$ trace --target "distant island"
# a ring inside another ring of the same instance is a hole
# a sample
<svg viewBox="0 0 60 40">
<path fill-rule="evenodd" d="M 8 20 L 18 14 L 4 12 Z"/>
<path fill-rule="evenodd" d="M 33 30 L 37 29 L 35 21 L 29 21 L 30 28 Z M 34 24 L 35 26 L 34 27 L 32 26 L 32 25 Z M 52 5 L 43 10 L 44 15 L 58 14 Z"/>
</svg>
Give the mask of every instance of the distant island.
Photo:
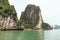
<svg viewBox="0 0 60 40">
<path fill-rule="evenodd" d="M 26 10 L 22 12 L 21 15 L 20 19 L 17 18 L 17 14 L 15 9 L 14 6 L 9 4 L 8 0 L 0 0 L 0 30 L 18 30 L 31 29 L 35 29 L 33 30 L 40 29 L 48 30 L 52 29 L 50 25 L 49 24 L 44 22 L 43 19 L 41 12 L 41 10 L 39 6 L 36 6 L 31 4 L 27 5 L 28 6 L 24 9 Z"/>
<path fill-rule="evenodd" d="M 56 25 L 58 24 L 54 25 L 53 29 L 60 29 L 60 25 Z"/>
</svg>

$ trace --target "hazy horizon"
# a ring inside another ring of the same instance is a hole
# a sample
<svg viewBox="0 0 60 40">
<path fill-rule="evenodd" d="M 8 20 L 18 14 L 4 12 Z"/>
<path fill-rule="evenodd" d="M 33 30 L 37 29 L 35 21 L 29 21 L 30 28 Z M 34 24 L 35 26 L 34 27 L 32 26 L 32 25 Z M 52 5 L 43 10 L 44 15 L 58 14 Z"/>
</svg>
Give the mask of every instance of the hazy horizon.
<svg viewBox="0 0 60 40">
<path fill-rule="evenodd" d="M 25 10 L 26 6 L 29 4 L 33 4 L 40 7 L 42 16 L 44 21 L 45 22 L 50 24 L 51 25 L 55 25 L 56 24 L 60 25 L 59 19 L 60 21 L 59 17 L 60 18 L 59 12 L 60 14 L 60 7 L 59 3 L 60 5 L 60 0 L 9 0 L 9 1 L 12 6 L 13 4 L 15 8 L 17 13 L 18 18 L 20 18 L 21 14 L 21 12 Z"/>
</svg>

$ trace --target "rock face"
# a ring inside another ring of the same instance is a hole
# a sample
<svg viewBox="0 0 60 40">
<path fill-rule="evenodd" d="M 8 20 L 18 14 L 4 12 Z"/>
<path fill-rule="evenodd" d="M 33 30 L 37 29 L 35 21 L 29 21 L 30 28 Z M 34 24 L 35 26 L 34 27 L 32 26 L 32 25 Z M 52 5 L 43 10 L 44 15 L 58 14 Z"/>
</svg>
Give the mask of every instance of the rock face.
<svg viewBox="0 0 60 40">
<path fill-rule="evenodd" d="M 0 0 L 0 28 L 1 30 L 6 29 L 16 29 L 17 16 L 17 14 L 14 8 L 14 6 L 9 4 L 8 0 Z"/>
<path fill-rule="evenodd" d="M 41 11 L 39 7 L 40 6 L 37 6 L 29 4 L 26 8 L 24 12 L 22 12 L 22 14 L 20 18 L 21 25 L 24 25 L 26 29 L 27 28 L 41 28 L 42 21 L 43 19 L 42 18 Z"/>
</svg>

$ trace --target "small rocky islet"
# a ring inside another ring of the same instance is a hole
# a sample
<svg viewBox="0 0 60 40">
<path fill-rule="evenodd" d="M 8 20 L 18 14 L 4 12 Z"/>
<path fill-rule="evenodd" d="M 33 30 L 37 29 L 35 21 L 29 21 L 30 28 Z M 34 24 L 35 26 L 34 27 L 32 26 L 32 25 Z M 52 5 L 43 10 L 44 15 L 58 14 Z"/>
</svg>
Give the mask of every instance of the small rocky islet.
<svg viewBox="0 0 60 40">
<path fill-rule="evenodd" d="M 22 12 L 21 15 L 20 19 L 17 18 L 17 14 L 15 9 L 14 6 L 9 4 L 8 0 L 0 0 L 0 30 L 21 30 L 19 29 L 23 30 L 24 28 L 27 29 L 31 28 L 32 29 L 51 29 L 50 25 L 49 24 L 44 22 L 42 17 L 41 10 L 39 6 L 36 6 L 31 4 L 27 5 L 28 6 L 24 9 L 26 10 Z"/>
</svg>

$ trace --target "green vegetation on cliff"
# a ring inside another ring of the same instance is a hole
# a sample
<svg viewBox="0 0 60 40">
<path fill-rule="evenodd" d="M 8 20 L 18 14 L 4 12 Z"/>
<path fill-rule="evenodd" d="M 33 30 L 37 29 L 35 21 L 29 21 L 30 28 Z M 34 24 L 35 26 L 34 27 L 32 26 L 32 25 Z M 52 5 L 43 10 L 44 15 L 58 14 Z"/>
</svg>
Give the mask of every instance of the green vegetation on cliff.
<svg viewBox="0 0 60 40">
<path fill-rule="evenodd" d="M 10 29 L 17 29 L 16 25 L 17 27 L 17 21 L 18 17 L 17 19 L 17 14 L 15 10 L 14 6 L 9 4 L 8 0 L 0 0 L 0 30 L 4 30 L 7 29 L 5 30 Z"/>
<path fill-rule="evenodd" d="M 41 10 L 40 10 L 39 6 L 36 6 L 31 4 L 27 5 L 27 7 L 26 7 L 24 12 L 22 12 L 19 22 L 20 24 L 19 25 L 21 26 L 22 24 L 25 28 L 34 28 L 40 26 L 40 28 L 43 28 L 43 29 L 50 29 L 50 25 L 48 23 L 43 22 L 43 19 L 41 14 Z M 39 22 L 40 22 L 40 23 Z M 38 24 L 39 24 L 39 25 Z M 38 25 L 38 26 L 37 26 Z"/>
<path fill-rule="evenodd" d="M 0 14 L 2 17 L 6 17 L 10 16 L 12 18 L 16 21 L 17 21 L 17 14 L 15 10 L 14 6 L 9 4 L 8 0 L 0 0 Z"/>
<path fill-rule="evenodd" d="M 24 27 L 27 28 L 32 28 L 36 27 L 36 26 L 39 22 L 40 17 L 39 14 L 40 12 L 41 14 L 41 11 L 39 7 L 34 5 L 29 4 L 29 6 L 28 4 L 24 12 L 22 12 L 20 19 L 21 26 L 22 25 L 26 26 Z"/>
<path fill-rule="evenodd" d="M 9 26 L 12 26 L 13 25 L 13 28 L 16 28 L 16 26 L 18 26 L 21 27 L 23 25 L 25 28 L 36 28 L 37 27 L 37 28 L 49 29 L 50 28 L 50 25 L 48 23 L 45 23 L 43 22 L 43 19 L 41 14 L 41 11 L 39 6 L 36 6 L 31 4 L 27 5 L 27 7 L 25 8 L 25 11 L 23 11 L 20 18 L 20 20 L 18 20 L 16 11 L 15 10 L 14 6 L 9 4 L 8 0 L 0 0 L 0 19 L 2 19 L 2 20 L 0 20 L 1 22 L 0 23 L 1 28 L 0 29 L 3 28 L 4 29 L 4 27 L 8 29 L 8 28 L 11 28 Z M 8 22 L 7 22 L 8 19 Z M 2 25 L 5 25 L 5 26 Z M 6 25 L 6 24 L 8 24 Z M 9 24 L 11 24 L 9 25 Z M 38 26 L 40 26 L 38 27 Z M 5 20 L 6 19 L 6 20 Z M 3 21 L 2 20 L 3 20 Z M 4 24 L 3 23 L 4 23 Z M 7 25 L 8 25 L 8 26 Z M 2 26 L 3 26 L 3 27 Z M 7 27 L 6 26 L 7 26 Z M 14 27 L 15 26 L 15 27 Z"/>
<path fill-rule="evenodd" d="M 50 25 L 47 23 L 43 22 L 41 27 L 46 30 L 51 29 Z"/>
</svg>

